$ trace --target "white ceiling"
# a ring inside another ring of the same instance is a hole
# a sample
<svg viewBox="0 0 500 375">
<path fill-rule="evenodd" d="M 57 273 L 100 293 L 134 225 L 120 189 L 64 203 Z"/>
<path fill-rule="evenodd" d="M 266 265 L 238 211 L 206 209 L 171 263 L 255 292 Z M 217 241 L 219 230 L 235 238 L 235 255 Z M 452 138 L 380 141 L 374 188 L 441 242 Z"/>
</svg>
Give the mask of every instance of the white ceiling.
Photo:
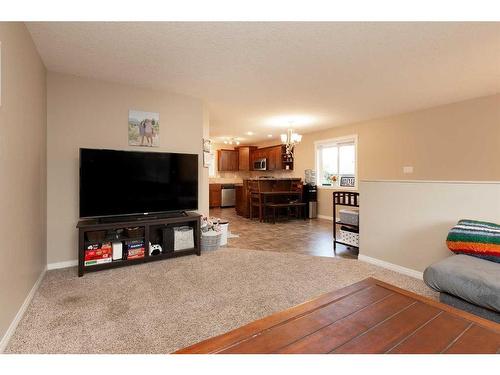
<svg viewBox="0 0 500 375">
<path fill-rule="evenodd" d="M 333 126 L 395 114 L 500 92 L 500 23 L 297 23 L 293 22 L 253 23 L 193 23 L 165 22 L 114 23 L 50 22 L 27 24 L 37 47 L 48 70 L 178 92 L 203 99 L 210 109 L 210 131 L 212 138 L 224 136 L 242 137 L 246 143 L 266 139 L 268 134 L 276 136 L 286 128 L 290 118 L 295 119 L 294 128 L 302 133 Z M 255 132 L 253 136 L 245 135 L 247 131 Z"/>
</svg>

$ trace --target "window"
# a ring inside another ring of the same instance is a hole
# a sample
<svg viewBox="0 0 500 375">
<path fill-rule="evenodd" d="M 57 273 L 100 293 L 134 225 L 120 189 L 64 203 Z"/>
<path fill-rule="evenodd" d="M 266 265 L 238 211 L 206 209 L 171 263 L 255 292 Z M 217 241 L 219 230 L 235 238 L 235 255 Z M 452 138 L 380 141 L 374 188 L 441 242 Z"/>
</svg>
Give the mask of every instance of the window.
<svg viewBox="0 0 500 375">
<path fill-rule="evenodd" d="M 357 153 L 357 135 L 333 139 L 315 142 L 316 156 L 317 183 L 319 186 L 338 187 L 357 187 L 357 181 L 356 159 Z"/>
</svg>

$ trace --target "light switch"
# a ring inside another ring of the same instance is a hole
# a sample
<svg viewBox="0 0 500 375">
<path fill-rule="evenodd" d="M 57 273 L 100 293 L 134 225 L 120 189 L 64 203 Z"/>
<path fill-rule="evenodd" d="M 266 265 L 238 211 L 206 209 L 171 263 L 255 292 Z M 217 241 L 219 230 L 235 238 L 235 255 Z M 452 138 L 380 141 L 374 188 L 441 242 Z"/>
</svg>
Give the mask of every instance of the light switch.
<svg viewBox="0 0 500 375">
<path fill-rule="evenodd" d="M 412 174 L 413 172 L 413 166 L 404 166 L 403 169 L 403 173 L 406 174 Z"/>
</svg>

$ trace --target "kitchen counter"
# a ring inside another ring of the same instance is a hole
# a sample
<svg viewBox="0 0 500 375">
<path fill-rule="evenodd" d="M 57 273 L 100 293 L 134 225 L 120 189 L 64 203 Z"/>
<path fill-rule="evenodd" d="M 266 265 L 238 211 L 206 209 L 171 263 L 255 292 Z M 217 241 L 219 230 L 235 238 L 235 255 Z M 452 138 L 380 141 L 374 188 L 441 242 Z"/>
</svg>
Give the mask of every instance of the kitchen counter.
<svg viewBox="0 0 500 375">
<path fill-rule="evenodd" d="M 243 179 L 239 178 L 220 178 L 214 177 L 216 178 L 209 178 L 209 184 L 241 184 L 243 183 Z"/>
<path fill-rule="evenodd" d="M 298 183 L 301 188 L 301 177 L 279 177 L 273 178 L 251 177 L 249 178 L 244 178 L 242 184 L 235 184 L 236 194 L 236 211 L 238 215 L 245 217 L 249 217 L 250 210 L 249 199 L 249 190 L 252 181 L 261 181 L 260 185 L 263 192 L 284 191 L 291 191 L 293 186 Z"/>
<path fill-rule="evenodd" d="M 299 177 L 285 177 L 267 178 L 258 177 L 254 178 L 247 178 L 243 180 L 258 181 L 286 181 L 297 180 L 301 180 L 301 178 Z"/>
</svg>

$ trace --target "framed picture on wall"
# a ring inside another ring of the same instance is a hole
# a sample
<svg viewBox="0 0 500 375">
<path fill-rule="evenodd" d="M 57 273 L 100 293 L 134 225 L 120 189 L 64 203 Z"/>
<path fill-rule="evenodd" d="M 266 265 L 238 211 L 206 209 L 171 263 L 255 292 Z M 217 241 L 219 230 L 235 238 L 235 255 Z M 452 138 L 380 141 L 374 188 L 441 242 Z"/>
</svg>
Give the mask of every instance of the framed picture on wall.
<svg viewBox="0 0 500 375">
<path fill-rule="evenodd" d="M 213 155 L 209 152 L 204 151 L 203 154 L 203 165 L 205 168 L 209 168 L 210 167 L 212 162 L 213 162 Z"/>
<path fill-rule="evenodd" d="M 128 143 L 130 146 L 159 147 L 160 116 L 159 113 L 133 110 L 129 110 L 128 127 Z"/>
<path fill-rule="evenodd" d="M 211 140 L 209 139 L 203 139 L 203 151 L 205 152 L 209 152 L 210 154 L 211 150 Z"/>
<path fill-rule="evenodd" d="M 353 176 L 341 176 L 340 181 L 340 186 L 343 187 L 355 187 L 355 177 Z"/>
</svg>

